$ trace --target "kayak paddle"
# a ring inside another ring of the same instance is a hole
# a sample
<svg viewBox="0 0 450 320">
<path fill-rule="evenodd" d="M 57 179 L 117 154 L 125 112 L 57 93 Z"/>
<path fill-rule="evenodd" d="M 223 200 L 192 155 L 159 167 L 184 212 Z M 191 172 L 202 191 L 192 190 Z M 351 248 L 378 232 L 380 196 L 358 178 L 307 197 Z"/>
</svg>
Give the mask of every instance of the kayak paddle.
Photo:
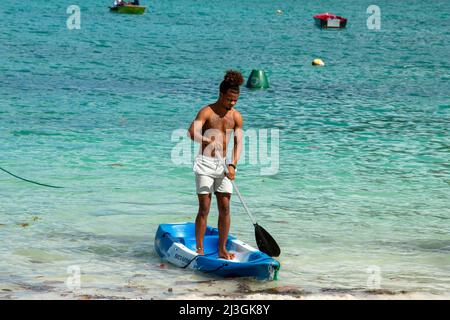
<svg viewBox="0 0 450 320">
<path fill-rule="evenodd" d="M 237 187 L 237 186 L 233 180 L 231 180 L 232 185 L 244 208 L 246 212 L 249 216 L 255 228 L 255 236 L 257 245 L 260 251 L 261 251 L 272 257 L 277 257 L 280 255 L 281 251 L 277 243 L 274 239 L 263 227 L 258 224 L 248 208 L 241 195 Z M 221 159 L 223 165 L 226 173 L 228 174 L 229 172 L 228 168 L 224 160 L 225 159 Z"/>
</svg>

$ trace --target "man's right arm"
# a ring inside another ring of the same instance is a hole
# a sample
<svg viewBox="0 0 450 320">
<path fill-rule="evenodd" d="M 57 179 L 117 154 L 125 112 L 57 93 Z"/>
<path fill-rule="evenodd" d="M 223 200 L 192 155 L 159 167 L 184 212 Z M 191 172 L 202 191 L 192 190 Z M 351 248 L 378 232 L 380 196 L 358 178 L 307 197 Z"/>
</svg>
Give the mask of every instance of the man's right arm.
<svg viewBox="0 0 450 320">
<path fill-rule="evenodd" d="M 202 144 L 207 144 L 211 143 L 211 139 L 207 137 L 202 135 L 202 129 L 208 117 L 208 109 L 206 108 L 202 108 L 198 113 L 188 130 L 188 136 L 193 140 L 198 142 Z"/>
</svg>

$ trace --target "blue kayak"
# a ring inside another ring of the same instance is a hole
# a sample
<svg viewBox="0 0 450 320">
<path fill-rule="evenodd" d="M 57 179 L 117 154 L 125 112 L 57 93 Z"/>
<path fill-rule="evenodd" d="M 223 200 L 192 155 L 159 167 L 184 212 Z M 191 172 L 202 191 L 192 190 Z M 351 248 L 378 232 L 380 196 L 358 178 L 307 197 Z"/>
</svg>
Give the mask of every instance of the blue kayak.
<svg viewBox="0 0 450 320">
<path fill-rule="evenodd" d="M 252 277 L 261 280 L 276 280 L 280 264 L 277 260 L 241 241 L 229 234 L 226 247 L 228 251 L 235 254 L 235 258 L 232 260 L 223 259 L 218 257 L 218 242 L 219 234 L 218 229 L 208 226 L 205 233 L 204 244 L 204 255 L 196 254 L 195 224 L 191 222 L 186 223 L 172 224 L 160 224 L 155 237 L 155 250 L 162 258 L 175 265 L 182 268 L 189 268 L 222 277 Z"/>
</svg>

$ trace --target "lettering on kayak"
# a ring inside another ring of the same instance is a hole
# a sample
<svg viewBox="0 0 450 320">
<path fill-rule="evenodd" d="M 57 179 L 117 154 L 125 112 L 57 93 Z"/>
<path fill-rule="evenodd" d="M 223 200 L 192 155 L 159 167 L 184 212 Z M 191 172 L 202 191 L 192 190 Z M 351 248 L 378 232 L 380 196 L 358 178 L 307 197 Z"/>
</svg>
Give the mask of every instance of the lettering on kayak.
<svg viewBox="0 0 450 320">
<path fill-rule="evenodd" d="M 181 261 L 185 263 L 189 263 L 190 261 L 191 260 L 187 258 L 187 257 L 179 255 L 180 254 L 176 254 L 175 253 L 174 258 Z"/>
</svg>

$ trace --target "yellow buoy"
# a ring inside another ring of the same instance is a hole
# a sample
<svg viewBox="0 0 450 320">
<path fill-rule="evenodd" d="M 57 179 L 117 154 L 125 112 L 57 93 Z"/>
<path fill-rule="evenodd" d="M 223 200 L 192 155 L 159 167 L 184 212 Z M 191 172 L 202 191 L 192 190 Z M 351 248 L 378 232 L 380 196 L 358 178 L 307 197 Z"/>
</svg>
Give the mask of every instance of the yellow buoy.
<svg viewBox="0 0 450 320">
<path fill-rule="evenodd" d="M 315 59 L 312 61 L 312 65 L 317 66 L 325 66 L 325 63 L 320 59 Z"/>
</svg>

